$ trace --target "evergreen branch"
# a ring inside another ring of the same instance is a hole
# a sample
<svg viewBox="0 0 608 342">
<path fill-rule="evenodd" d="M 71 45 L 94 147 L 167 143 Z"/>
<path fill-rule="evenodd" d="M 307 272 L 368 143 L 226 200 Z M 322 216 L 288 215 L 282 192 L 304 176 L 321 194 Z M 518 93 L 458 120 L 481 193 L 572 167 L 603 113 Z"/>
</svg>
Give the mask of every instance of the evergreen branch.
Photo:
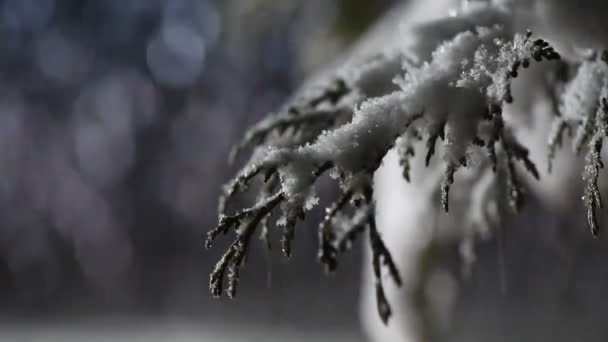
<svg viewBox="0 0 608 342">
<path fill-rule="evenodd" d="M 216 297 L 220 297 L 223 286 L 223 276 L 228 269 L 228 285 L 226 289 L 227 293 L 230 298 L 234 297 L 236 293 L 236 288 L 239 278 L 239 270 L 248 249 L 252 234 L 262 219 L 270 213 L 284 198 L 283 193 L 278 193 L 248 210 L 248 214 L 242 215 L 236 215 L 223 223 L 227 227 L 237 225 L 241 227 L 236 231 L 237 236 L 222 257 L 215 266 L 212 272 L 211 271 L 209 284 L 212 295 Z M 208 233 L 206 245 L 209 249 L 212 240 L 217 236 L 217 232 L 225 230 L 225 228 L 217 228 L 212 230 Z"/>
<path fill-rule="evenodd" d="M 369 237 L 372 251 L 372 263 L 375 281 L 377 307 L 380 317 L 384 324 L 387 324 L 392 314 L 392 309 L 386 297 L 382 280 L 381 265 L 387 266 L 390 275 L 395 283 L 399 286 L 401 286 L 402 282 L 400 275 L 390 253 L 384 244 L 377 229 L 373 215 L 370 215 L 368 222 Z"/>
<path fill-rule="evenodd" d="M 449 212 L 449 193 L 451 185 L 454 183 L 454 175 L 460 166 L 454 163 L 448 162 L 444 173 L 444 177 L 441 183 L 441 202 L 444 212 Z"/>
<path fill-rule="evenodd" d="M 505 140 L 503 139 L 504 143 L 510 157 L 515 159 L 523 163 L 526 169 L 536 180 L 540 180 L 540 175 L 538 170 L 536 166 L 529 157 L 529 150 L 516 140 L 512 138 Z"/>
<path fill-rule="evenodd" d="M 282 250 L 283 254 L 287 257 L 291 257 L 292 251 L 292 244 L 295 234 L 295 227 L 297 223 L 298 219 L 304 220 L 304 210 L 301 208 L 292 208 L 294 207 L 288 209 L 284 216 L 284 222 L 282 232 L 281 242 Z"/>
<path fill-rule="evenodd" d="M 353 243 L 361 233 L 362 233 L 366 230 L 369 215 L 372 215 L 373 206 L 365 204 L 358 207 L 356 213 L 348 222 L 346 229 L 336 233 L 336 237 L 332 243 L 334 249 L 341 252 L 344 252 L 350 249 Z"/>
<path fill-rule="evenodd" d="M 407 146 L 401 147 L 399 152 L 400 158 L 399 162 L 402 168 L 402 174 L 404 178 L 407 182 L 411 182 L 410 170 L 411 172 L 411 160 L 415 155 L 415 150 L 413 144 L 408 144 Z"/>
<path fill-rule="evenodd" d="M 345 113 L 352 115 L 352 111 L 345 108 L 338 108 L 327 110 L 318 110 L 312 109 L 301 112 L 293 107 L 292 110 L 284 115 L 272 116 L 265 119 L 247 130 L 242 141 L 231 150 L 228 161 L 233 162 L 239 154 L 245 147 L 259 145 L 264 143 L 269 135 L 274 132 L 284 132 L 288 129 L 293 129 L 292 134 L 296 134 L 297 131 L 306 129 L 309 125 L 320 125 L 324 127 L 331 127 L 340 118 L 346 116 Z"/>
<path fill-rule="evenodd" d="M 248 186 L 251 180 L 264 170 L 264 166 L 260 163 L 245 168 L 229 183 L 223 186 L 218 203 L 218 210 L 220 217 L 224 216 L 227 209 L 227 203 L 233 198 L 235 194 L 246 189 Z M 276 172 L 276 168 L 266 169 L 265 179 L 269 179 L 272 174 Z"/>
<path fill-rule="evenodd" d="M 336 249 L 331 243 L 333 236 L 331 229 L 331 224 L 336 215 L 341 212 L 351 199 L 353 196 L 353 189 L 347 189 L 342 194 L 339 199 L 326 209 L 326 214 L 323 220 L 319 226 L 319 244 L 318 259 L 321 264 L 325 266 L 326 271 L 330 272 L 334 271 L 337 263 L 336 258 Z"/>
<path fill-rule="evenodd" d="M 553 168 L 553 163 L 558 149 L 563 148 L 563 136 L 565 132 L 570 138 L 572 136 L 573 132 L 572 126 L 578 123 L 575 121 L 566 119 L 562 116 L 558 116 L 553 122 L 551 132 L 549 136 L 548 143 L 548 172 L 551 173 Z"/>
<path fill-rule="evenodd" d="M 207 233 L 207 237 L 205 245 L 207 249 L 210 248 L 212 243 L 220 233 L 226 233 L 230 228 L 239 226 L 244 220 L 254 218 L 253 222 L 257 222 L 267 215 L 281 202 L 286 198 L 283 192 L 279 192 L 257 203 L 255 206 L 243 210 L 235 215 L 229 216 L 222 216 L 218 225 Z"/>
<path fill-rule="evenodd" d="M 318 96 L 314 96 L 308 100 L 308 105 L 312 107 L 318 107 L 322 102 L 327 102 L 332 105 L 337 104 L 341 99 L 353 91 L 347 84 L 344 79 L 338 78 L 333 81 L 328 87 L 324 88 L 322 92 Z"/>
<path fill-rule="evenodd" d="M 586 157 L 586 163 L 583 177 L 586 183 L 584 190 L 583 201 L 587 211 L 587 220 L 593 236 L 597 237 L 599 233 L 599 228 L 597 218 L 596 209 L 602 208 L 602 202 L 598 184 L 599 170 L 604 167 L 601 157 L 601 153 L 603 137 L 599 135 L 595 135 L 589 144 L 590 147 Z"/>
<path fill-rule="evenodd" d="M 445 135 L 444 129 L 445 129 L 446 122 L 445 120 L 441 122 L 434 125 L 430 130 L 430 134 L 427 140 L 427 154 L 425 160 L 425 165 L 428 167 L 430 164 L 431 159 L 435 153 L 436 143 L 439 137 L 444 141 Z"/>
<path fill-rule="evenodd" d="M 587 153 L 583 177 L 585 184 L 583 199 L 584 204 L 587 210 L 587 220 L 593 236 L 597 237 L 599 233 L 599 228 L 596 210 L 602 208 L 602 200 L 598 184 L 599 172 L 604 166 L 601 157 L 601 152 L 604 138 L 608 137 L 608 101 L 604 96 L 600 100 L 600 106 L 596 115 L 595 129 L 595 133 L 589 144 L 589 149 Z M 608 87 L 605 85 L 604 90 Z"/>
<path fill-rule="evenodd" d="M 350 80 L 355 88 L 347 87 L 344 81 L 328 86 L 317 96 L 309 97 L 298 105 L 290 104 L 286 114 L 264 120 L 248 132 L 239 147 L 262 144 L 274 147 L 267 151 L 255 150 L 264 153 L 261 163 L 259 154 L 232 182 L 225 186 L 220 202 L 220 220 L 218 225 L 208 233 L 208 245 L 220 234 L 234 229 L 237 236 L 211 273 L 210 284 L 213 294 L 221 292 L 224 273 L 228 272 L 228 295 L 234 296 L 240 268 L 246 253 L 250 238 L 257 226 L 261 226 L 261 236 L 269 247 L 268 234 L 271 213 L 279 204 L 283 213 L 275 224 L 282 226 L 281 249 L 286 256 L 291 256 L 297 221 L 303 220 L 307 201 L 311 195 L 309 191 L 323 172 L 332 168 L 342 183 L 342 194 L 328 209 L 318 229 L 319 242 L 318 259 L 327 271 L 333 271 L 337 264 L 337 254 L 348 249 L 356 237 L 367 228 L 371 245 L 378 311 L 383 322 L 388 322 L 392 311 L 385 294 L 380 267 L 385 266 L 397 286 L 402 282 L 398 270 L 375 225 L 372 192 L 372 176 L 386 154 L 396 143 L 404 178 L 410 182 L 411 160 L 415 155 L 414 140 L 421 139 L 421 132 L 427 133 L 425 165 L 429 167 L 439 138 L 446 142 L 443 147 L 445 173 L 440 185 L 442 208 L 449 211 L 449 196 L 456 170 L 468 166 L 467 149 L 475 145 L 485 149 L 493 169 L 506 181 L 508 203 L 516 211 L 522 206 L 524 194 L 516 169 L 516 162 L 522 163 L 529 173 L 538 179 L 540 174 L 530 158 L 528 149 L 511 135 L 511 126 L 502 119 L 502 105 L 513 101 L 511 82 L 534 61 L 557 60 L 561 58 L 547 42 L 539 39 L 531 41 L 531 33 L 515 36 L 512 41 L 503 39 L 503 28 L 493 27 L 460 33 L 439 47 L 428 62 L 409 68 L 405 76 L 396 82 L 401 89 L 378 97 L 363 98 L 365 91 L 356 88 L 383 71 L 382 67 L 354 75 Z M 245 190 L 257 175 L 264 175 L 265 181 L 256 205 L 230 216 L 225 213 L 228 202 L 239 192 Z M 550 139 L 550 157 L 560 143 L 564 128 L 559 128 L 558 135 Z M 360 96 L 350 104 L 341 100 L 351 91 Z M 446 104 L 438 103 L 434 97 L 437 92 L 444 92 Z M 338 117 L 352 117 L 351 122 L 337 122 Z M 425 118 L 416 128 L 410 125 L 420 118 Z M 355 108 L 351 111 L 344 109 L 350 105 Z M 449 120 L 450 126 L 446 133 L 446 124 Z"/>
</svg>

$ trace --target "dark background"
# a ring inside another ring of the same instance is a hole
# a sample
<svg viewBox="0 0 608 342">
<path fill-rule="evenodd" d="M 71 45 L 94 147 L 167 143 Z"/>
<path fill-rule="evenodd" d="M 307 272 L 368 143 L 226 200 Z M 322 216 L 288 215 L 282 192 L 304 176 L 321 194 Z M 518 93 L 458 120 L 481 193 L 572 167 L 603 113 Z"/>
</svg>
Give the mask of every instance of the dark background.
<svg viewBox="0 0 608 342">
<path fill-rule="evenodd" d="M 222 248 L 221 243 L 208 252 L 202 249 L 202 234 L 216 223 L 216 205 L 220 187 L 238 168 L 227 164 L 227 152 L 248 126 L 279 105 L 312 72 L 341 54 L 393 1 L 351 0 L 330 1 L 318 0 L 0 0 L 0 302 L 2 341 L 161 340 L 258 340 L 294 340 L 300 337 L 317 340 L 360 339 L 357 306 L 361 252 L 357 249 L 341 261 L 339 273 L 326 278 L 316 260 L 316 229 L 302 226 L 298 229 L 294 257 L 288 261 L 275 250 L 265 253 L 261 243 L 250 253 L 236 301 L 211 299 L 207 288 L 208 275 Z"/>
</svg>

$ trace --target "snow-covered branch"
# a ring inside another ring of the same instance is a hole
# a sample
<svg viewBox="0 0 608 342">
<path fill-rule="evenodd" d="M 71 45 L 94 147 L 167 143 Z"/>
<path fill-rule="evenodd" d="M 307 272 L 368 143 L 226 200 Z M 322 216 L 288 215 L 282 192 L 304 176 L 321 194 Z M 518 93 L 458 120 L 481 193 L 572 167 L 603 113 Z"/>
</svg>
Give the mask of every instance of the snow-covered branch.
<svg viewBox="0 0 608 342">
<path fill-rule="evenodd" d="M 515 212 L 522 206 L 525 194 L 519 166 L 539 180 L 540 174 L 526 147 L 515 137 L 516 128 L 503 115 L 503 107 L 515 101 L 510 85 L 535 62 L 565 63 L 547 40 L 532 38 L 532 32 L 514 32 L 508 21 L 510 11 L 496 5 L 488 5 L 425 24 L 416 31 L 418 41 L 412 46 L 390 46 L 390 54 L 370 50 L 370 57 L 350 64 L 334 77 L 291 101 L 278 113 L 262 121 L 249 130 L 235 151 L 253 147 L 252 156 L 240 173 L 227 185 L 221 199 L 219 224 L 207 234 L 207 246 L 220 235 L 232 231 L 237 236 L 211 274 L 210 285 L 213 294 L 219 296 L 222 290 L 224 273 L 228 272 L 227 294 L 234 295 L 240 267 L 253 233 L 260 225 L 263 237 L 268 237 L 269 221 L 274 210 L 282 212 L 275 225 L 282 227 L 282 248 L 285 255 L 290 256 L 295 226 L 318 201 L 315 192 L 315 182 L 326 171 L 339 182 L 342 193 L 328 209 L 319 227 L 319 260 L 329 272 L 335 270 L 337 254 L 348 249 L 351 241 L 365 229 L 369 230 L 379 314 L 385 323 L 392 313 L 384 294 L 380 266 L 385 265 L 397 285 L 401 282 L 399 273 L 375 226 L 372 176 L 389 150 L 397 148 L 405 179 L 411 181 L 411 160 L 424 155 L 427 167 L 443 167 L 444 175 L 440 188 L 442 208 L 448 212 L 450 187 L 458 180 L 458 171 L 465 168 L 477 170 L 483 175 L 488 169 L 497 177 L 504 178 L 499 182 L 487 182 L 485 177 L 479 178 L 486 184 L 505 187 L 506 202 Z M 599 170 L 603 167 L 600 151 L 608 130 L 608 66 L 599 53 L 593 59 L 583 62 L 567 61 L 578 68 L 577 75 L 566 86 L 555 120 L 555 128 L 548 140 L 548 157 L 551 162 L 562 143 L 564 134 L 576 128 L 575 151 L 587 150 L 586 182 L 584 199 L 592 232 L 597 235 L 596 209 L 602 207 L 597 182 Z M 228 215 L 229 203 L 236 194 L 255 186 L 258 178 L 262 184 L 258 201 L 250 207 Z M 481 205 L 474 192 L 471 196 L 471 205 Z M 431 57 L 425 59 L 423 51 L 433 46 Z"/>
</svg>

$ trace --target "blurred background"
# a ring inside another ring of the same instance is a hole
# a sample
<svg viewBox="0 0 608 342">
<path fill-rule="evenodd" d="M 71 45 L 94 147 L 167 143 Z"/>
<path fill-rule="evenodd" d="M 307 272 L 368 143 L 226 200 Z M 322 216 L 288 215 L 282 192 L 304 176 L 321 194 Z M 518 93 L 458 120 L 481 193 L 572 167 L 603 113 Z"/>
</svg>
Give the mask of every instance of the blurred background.
<svg viewBox="0 0 608 342">
<path fill-rule="evenodd" d="M 202 234 L 217 222 L 216 206 L 220 187 L 237 169 L 226 164 L 228 150 L 248 126 L 275 109 L 312 72 L 340 55 L 374 20 L 388 9 L 393 0 L 0 0 L 0 341 L 355 341 L 362 340 L 358 322 L 358 299 L 361 253 L 356 249 L 343 260 L 338 273 L 326 278 L 316 260 L 316 231 L 300 226 L 293 259 L 282 259 L 277 248 L 268 254 L 260 245 L 253 249 L 243 273 L 238 300 L 213 300 L 208 291 L 208 274 L 223 248 L 220 244 L 210 251 L 203 251 Z"/>
</svg>

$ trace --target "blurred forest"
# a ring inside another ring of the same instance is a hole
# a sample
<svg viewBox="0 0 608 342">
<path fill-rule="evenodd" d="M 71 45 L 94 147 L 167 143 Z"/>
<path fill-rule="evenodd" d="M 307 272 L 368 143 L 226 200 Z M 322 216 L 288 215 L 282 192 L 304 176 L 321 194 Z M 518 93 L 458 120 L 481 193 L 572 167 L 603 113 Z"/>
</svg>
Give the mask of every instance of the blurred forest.
<svg viewBox="0 0 608 342">
<path fill-rule="evenodd" d="M 0 299 L 5 322 L 105 314 L 179 315 L 241 321 L 287 324 L 357 327 L 358 253 L 352 253 L 339 274 L 326 279 L 315 261 L 316 230 L 301 227 L 293 261 L 267 256 L 261 247 L 253 251 L 243 275 L 245 286 L 236 302 L 211 300 L 207 288 L 208 274 L 221 249 L 203 252 L 202 234 L 216 222 L 216 200 L 222 183 L 236 170 L 226 163 L 228 150 L 247 126 L 274 109 L 311 73 L 345 51 L 351 42 L 391 5 L 392 0 L 290 0 L 1 0 L 0 5 L 0 217 Z"/>
</svg>

